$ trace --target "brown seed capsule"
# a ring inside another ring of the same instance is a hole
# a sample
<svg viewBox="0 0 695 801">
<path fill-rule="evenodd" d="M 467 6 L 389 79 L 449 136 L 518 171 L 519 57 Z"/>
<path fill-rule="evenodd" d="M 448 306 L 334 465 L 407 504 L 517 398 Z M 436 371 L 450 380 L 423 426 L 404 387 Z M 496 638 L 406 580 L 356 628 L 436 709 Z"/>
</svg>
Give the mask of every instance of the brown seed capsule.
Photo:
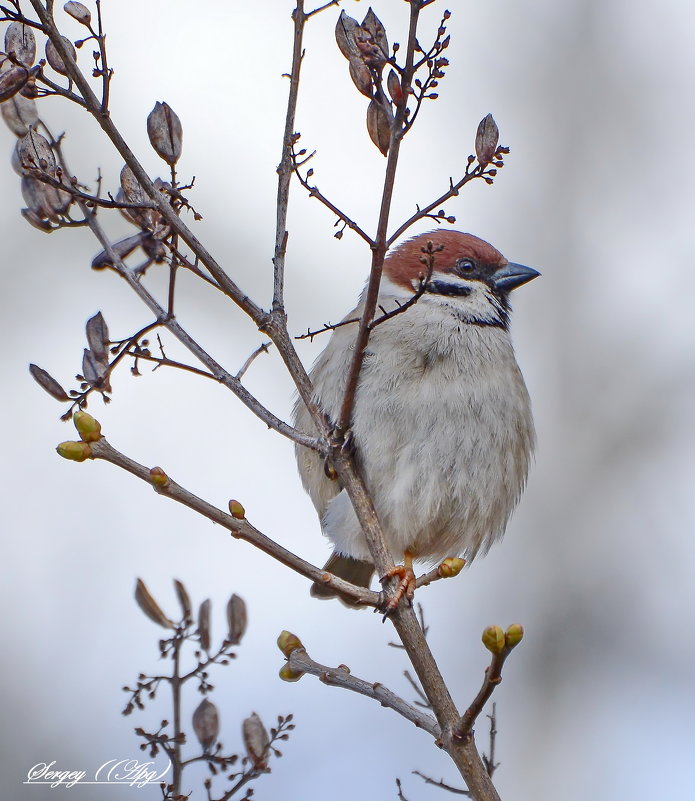
<svg viewBox="0 0 695 801">
<path fill-rule="evenodd" d="M 403 102 L 404 96 L 400 80 L 396 72 L 391 68 L 387 78 L 387 88 L 390 96 L 396 106 Z"/>
<path fill-rule="evenodd" d="M 203 699 L 194 712 L 192 718 L 192 725 L 198 740 L 205 750 L 209 749 L 216 741 L 219 734 L 219 714 L 217 708 L 212 702 L 207 699 Z"/>
<path fill-rule="evenodd" d="M 71 0 L 65 3 L 64 7 L 64 11 L 83 25 L 88 26 L 91 24 L 91 14 L 87 7 L 81 3 Z"/>
<path fill-rule="evenodd" d="M 182 151 L 182 126 L 178 117 L 168 104 L 157 102 L 147 118 L 147 130 L 151 145 L 160 157 L 173 167 L 179 159 Z"/>
<path fill-rule="evenodd" d="M 28 68 L 32 66 L 34 62 L 36 54 L 36 40 L 32 29 L 28 26 L 20 22 L 14 21 L 7 27 L 5 35 L 5 52 L 9 55 L 16 61 Z"/>
<path fill-rule="evenodd" d="M 198 625 L 198 633 L 201 646 L 206 652 L 210 649 L 211 644 L 210 613 L 211 603 L 209 599 L 207 599 L 199 606 Z"/>
<path fill-rule="evenodd" d="M 38 170 L 52 177 L 55 177 L 57 165 L 54 154 L 47 140 L 43 136 L 31 128 L 28 133 L 19 140 L 17 149 L 19 162 L 22 169 L 29 171 Z"/>
<path fill-rule="evenodd" d="M 389 57 L 389 50 L 388 41 L 385 29 L 378 17 L 374 13 L 371 6 L 361 24 L 361 29 L 369 35 L 371 42 L 375 45 L 379 52 L 378 59 L 380 67 L 384 65 Z"/>
<path fill-rule="evenodd" d="M 255 712 L 243 721 L 242 728 L 242 734 L 248 757 L 256 768 L 261 768 L 265 766 L 269 744 L 269 739 L 268 734 L 259 716 Z"/>
<path fill-rule="evenodd" d="M 228 636 L 229 641 L 235 645 L 239 644 L 247 628 L 247 611 L 246 604 L 240 596 L 233 594 L 230 598 L 227 606 Z"/>
<path fill-rule="evenodd" d="M 356 42 L 357 38 L 361 33 L 360 26 L 356 19 L 349 17 L 343 9 L 337 21 L 335 32 L 336 40 L 341 53 L 349 60 L 359 53 Z"/>
<path fill-rule="evenodd" d="M 386 156 L 388 152 L 390 144 L 391 128 L 393 117 L 390 109 L 386 110 L 382 104 L 373 99 L 369 105 L 367 111 L 367 127 L 370 138 L 384 156 Z"/>
<path fill-rule="evenodd" d="M 47 220 L 40 217 L 33 211 L 27 208 L 23 208 L 20 212 L 24 219 L 37 229 L 43 232 L 50 233 L 57 229 Z"/>
<path fill-rule="evenodd" d="M 59 53 L 53 42 L 49 39 L 46 43 L 45 51 L 47 60 L 51 67 L 60 74 L 68 76 L 68 71 L 62 57 Z M 77 59 L 75 48 L 70 40 L 62 35 L 61 39 L 72 59 L 75 63 Z"/>
<path fill-rule="evenodd" d="M 30 364 L 29 369 L 31 374 L 34 379 L 47 393 L 60 402 L 65 402 L 69 400 L 69 397 L 64 389 L 51 375 L 41 368 L 34 364 Z"/>
<path fill-rule="evenodd" d="M 145 237 L 150 236 L 145 232 L 141 232 L 112 244 L 111 248 L 116 256 L 122 260 L 131 254 L 135 249 L 143 244 Z M 91 265 L 92 269 L 103 269 L 107 267 L 113 266 L 113 260 L 106 250 L 103 250 L 93 258 Z"/>
<path fill-rule="evenodd" d="M 373 82 L 370 70 L 361 58 L 356 56 L 350 59 L 349 66 L 349 72 L 354 84 L 360 92 L 367 97 L 371 98 L 373 91 Z"/>
<path fill-rule="evenodd" d="M 104 361 L 108 360 L 109 333 L 107 325 L 101 312 L 97 312 L 93 317 L 89 318 L 86 324 L 86 337 L 90 348 L 98 361 Z"/>
<path fill-rule="evenodd" d="M 499 131 L 496 122 L 490 113 L 480 121 L 476 134 L 475 149 L 479 163 L 483 166 L 487 165 L 492 159 L 496 151 L 499 139 Z"/>
<path fill-rule="evenodd" d="M 0 104 L 0 111 L 6 124 L 15 135 L 19 137 L 25 136 L 28 132 L 30 127 L 34 125 L 38 122 L 38 113 L 36 104 L 33 99 L 26 98 L 18 93 Z"/>
<path fill-rule="evenodd" d="M 165 628 L 173 628 L 174 624 L 164 613 L 152 596 L 142 579 L 138 578 L 136 584 L 135 595 L 135 599 L 142 612 L 154 622 Z"/>
<path fill-rule="evenodd" d="M 24 66 L 18 65 L 14 65 L 0 74 L 0 102 L 4 102 L 15 96 L 24 86 L 27 82 L 29 75 L 28 71 Z"/>
<path fill-rule="evenodd" d="M 188 593 L 183 583 L 179 579 L 174 579 L 174 584 L 177 596 L 182 609 L 183 615 L 186 620 L 192 620 L 192 604 Z"/>
</svg>

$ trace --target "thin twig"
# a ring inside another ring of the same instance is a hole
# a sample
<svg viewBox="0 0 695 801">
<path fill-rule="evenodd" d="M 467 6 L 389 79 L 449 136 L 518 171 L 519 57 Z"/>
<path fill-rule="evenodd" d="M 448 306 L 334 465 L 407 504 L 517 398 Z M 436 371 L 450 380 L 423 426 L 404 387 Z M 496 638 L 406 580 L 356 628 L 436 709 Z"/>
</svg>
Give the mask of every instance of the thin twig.
<svg viewBox="0 0 695 801">
<path fill-rule="evenodd" d="M 378 701 L 381 705 L 392 709 L 415 725 L 431 734 L 437 740 L 442 732 L 433 716 L 423 712 L 409 704 L 383 685 L 379 683 L 371 683 L 351 674 L 345 666 L 331 668 L 314 661 L 303 648 L 298 648 L 290 653 L 288 660 L 290 668 L 294 671 L 308 673 L 317 676 L 326 684 L 344 688 L 371 698 Z"/>
<path fill-rule="evenodd" d="M 321 581 L 340 593 L 366 606 L 375 607 L 380 603 L 380 594 L 352 584 L 329 574 L 304 560 L 265 535 L 248 522 L 247 518 L 239 519 L 221 510 L 190 492 L 169 477 L 163 485 L 153 483 L 150 469 L 136 462 L 114 448 L 104 437 L 90 444 L 91 458 L 108 461 L 151 485 L 157 493 L 184 505 L 231 532 L 233 537 L 244 540 L 296 572 L 315 582 Z"/>
<path fill-rule="evenodd" d="M 464 739 L 471 737 L 473 727 L 484 706 L 502 679 L 501 672 L 504 664 L 512 649 L 508 646 L 501 649 L 499 653 L 493 653 L 490 665 L 486 668 L 482 685 L 478 693 L 462 717 L 454 733 L 455 738 Z"/>
<path fill-rule="evenodd" d="M 273 344 L 270 342 L 264 342 L 257 348 L 253 352 L 246 360 L 238 372 L 236 373 L 235 378 L 240 381 L 255 359 L 262 353 L 267 353 L 269 348 Z"/>
<path fill-rule="evenodd" d="M 455 787 L 444 782 L 443 779 L 436 780 L 424 774 L 417 770 L 413 770 L 412 773 L 420 777 L 427 784 L 433 785 L 449 792 L 456 794 L 472 797 L 472 793 L 467 790 Z"/>
</svg>

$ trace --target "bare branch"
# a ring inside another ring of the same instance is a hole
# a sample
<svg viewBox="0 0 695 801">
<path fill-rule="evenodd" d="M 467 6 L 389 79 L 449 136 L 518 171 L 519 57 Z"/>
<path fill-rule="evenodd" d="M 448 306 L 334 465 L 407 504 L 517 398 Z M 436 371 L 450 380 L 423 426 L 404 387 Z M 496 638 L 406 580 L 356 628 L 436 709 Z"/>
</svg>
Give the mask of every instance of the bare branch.
<svg viewBox="0 0 695 801">
<path fill-rule="evenodd" d="M 329 577 L 326 583 L 341 594 L 360 602 L 366 606 L 377 606 L 380 599 L 378 593 L 359 587 L 326 573 L 283 547 L 250 524 L 245 518 L 239 519 L 221 510 L 195 495 L 165 475 L 163 479 L 154 483 L 150 469 L 134 461 L 114 448 L 105 438 L 102 437 L 95 442 L 90 443 L 91 458 L 107 461 L 123 469 L 152 486 L 157 493 L 184 505 L 210 520 L 229 530 L 235 538 L 242 539 L 298 573 L 313 581 L 325 581 Z"/>
<path fill-rule="evenodd" d="M 294 671 L 308 673 L 319 677 L 321 681 L 329 685 L 341 687 L 366 696 L 378 701 L 381 705 L 392 709 L 415 725 L 431 734 L 435 739 L 439 738 L 441 731 L 435 719 L 430 715 L 409 704 L 383 685 L 379 683 L 371 683 L 352 675 L 346 667 L 342 665 L 336 668 L 330 668 L 316 662 L 310 658 L 304 649 L 298 648 L 293 650 L 288 659 L 290 668 Z"/>
</svg>

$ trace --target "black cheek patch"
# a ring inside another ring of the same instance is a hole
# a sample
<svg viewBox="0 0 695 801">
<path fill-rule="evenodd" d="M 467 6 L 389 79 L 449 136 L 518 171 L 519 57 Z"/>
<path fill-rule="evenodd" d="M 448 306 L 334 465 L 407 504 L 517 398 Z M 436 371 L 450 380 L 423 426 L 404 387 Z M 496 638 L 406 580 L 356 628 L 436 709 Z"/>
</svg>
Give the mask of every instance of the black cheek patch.
<svg viewBox="0 0 695 801">
<path fill-rule="evenodd" d="M 452 284 L 439 280 L 432 280 L 427 284 L 426 292 L 446 296 L 465 297 L 470 295 L 472 290 L 466 286 L 456 284 Z"/>
</svg>

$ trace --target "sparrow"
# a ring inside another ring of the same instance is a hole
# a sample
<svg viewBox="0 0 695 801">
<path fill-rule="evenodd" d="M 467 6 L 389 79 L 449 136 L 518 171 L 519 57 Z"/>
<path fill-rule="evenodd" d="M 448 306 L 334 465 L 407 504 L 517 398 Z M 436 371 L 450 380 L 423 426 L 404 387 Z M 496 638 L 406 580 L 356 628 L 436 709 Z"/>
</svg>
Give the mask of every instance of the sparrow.
<svg viewBox="0 0 695 801">
<path fill-rule="evenodd" d="M 414 588 L 413 558 L 433 565 L 448 557 L 459 556 L 469 563 L 500 539 L 524 488 L 536 439 L 529 396 L 514 353 L 510 333 L 510 292 L 540 275 L 539 271 L 509 261 L 489 243 L 471 234 L 448 230 L 425 233 L 400 244 L 385 258 L 377 306 L 386 318 L 371 331 L 357 387 L 350 427 L 357 466 L 369 490 L 389 551 L 409 569 L 408 597 Z M 322 528 L 335 550 L 323 569 L 357 585 L 368 587 L 374 571 L 367 544 L 347 493 L 330 475 L 320 454 L 297 444 L 296 455 L 301 480 L 318 513 Z M 338 326 L 310 371 L 316 399 L 333 421 L 338 416 L 353 355 L 357 323 Z M 304 402 L 296 401 L 293 424 L 302 431 L 316 432 Z M 310 591 L 316 597 L 334 597 L 337 593 L 319 582 Z M 366 289 L 356 307 L 346 315 L 345 321 L 361 317 Z M 388 315 L 410 301 L 410 305 L 400 313 Z"/>
</svg>

